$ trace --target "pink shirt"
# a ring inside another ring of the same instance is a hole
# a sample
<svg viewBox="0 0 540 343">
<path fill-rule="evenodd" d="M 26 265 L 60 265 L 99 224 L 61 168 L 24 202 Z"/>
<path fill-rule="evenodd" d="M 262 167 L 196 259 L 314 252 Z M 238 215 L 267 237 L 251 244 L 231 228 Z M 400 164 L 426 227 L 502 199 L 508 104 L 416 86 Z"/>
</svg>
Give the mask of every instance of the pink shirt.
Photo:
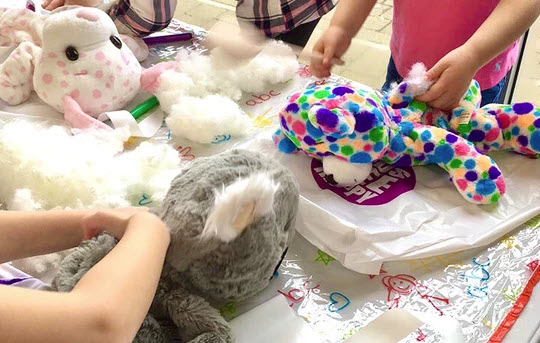
<svg viewBox="0 0 540 343">
<path fill-rule="evenodd" d="M 499 0 L 394 0 L 393 32 L 390 45 L 392 55 L 398 71 L 401 76 L 406 76 L 411 66 L 417 62 L 423 62 L 429 70 L 434 65 L 449 52 L 465 43 L 475 32 L 489 16 L 498 4 Z M 479 83 L 482 90 L 491 88 L 500 82 L 512 67 L 516 60 L 520 44 L 516 41 L 512 46 L 486 65 L 476 74 L 475 78 Z"/>
</svg>

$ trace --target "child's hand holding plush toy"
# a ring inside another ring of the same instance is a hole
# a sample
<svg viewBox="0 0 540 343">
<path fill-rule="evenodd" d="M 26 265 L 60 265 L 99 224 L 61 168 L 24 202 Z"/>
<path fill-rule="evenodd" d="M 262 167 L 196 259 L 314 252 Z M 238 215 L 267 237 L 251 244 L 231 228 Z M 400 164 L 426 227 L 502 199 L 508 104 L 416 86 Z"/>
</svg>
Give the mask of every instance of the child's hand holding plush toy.
<svg viewBox="0 0 540 343">
<path fill-rule="evenodd" d="M 66 120 L 75 128 L 110 128 L 96 119 L 101 113 L 120 109 L 136 95 L 141 88 L 146 89 L 152 88 L 157 77 L 164 70 L 175 67 L 170 63 L 163 63 L 144 71 L 130 47 L 137 49 L 139 59 L 144 59 L 148 52 L 129 37 L 121 38 L 112 20 L 102 11 L 94 8 L 78 7 L 63 7 L 44 16 L 28 10 L 12 9 L 0 11 L 0 44 L 17 46 L 4 63 L 0 65 L 0 99 L 11 105 L 17 105 L 28 99 L 32 90 L 46 103 L 63 113 Z"/>
</svg>

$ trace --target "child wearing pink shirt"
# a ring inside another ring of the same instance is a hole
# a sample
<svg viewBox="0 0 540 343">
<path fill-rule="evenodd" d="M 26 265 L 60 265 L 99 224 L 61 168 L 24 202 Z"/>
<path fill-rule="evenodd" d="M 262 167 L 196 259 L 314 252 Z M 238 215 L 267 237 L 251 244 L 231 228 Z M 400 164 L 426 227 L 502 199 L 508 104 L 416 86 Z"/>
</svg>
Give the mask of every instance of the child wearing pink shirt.
<svg viewBox="0 0 540 343">
<path fill-rule="evenodd" d="M 427 76 L 435 82 L 429 91 L 416 99 L 425 102 L 433 107 L 449 110 L 456 106 L 468 88 L 472 79 L 476 79 L 481 86 L 483 104 L 497 102 L 506 80 L 506 76 L 516 61 L 519 47 L 519 38 L 534 22 L 540 13 L 540 0 L 436 0 L 394 0 L 393 32 L 390 44 L 391 57 L 383 90 L 388 88 L 392 82 L 401 80 L 415 62 L 423 62 L 429 70 Z M 350 45 L 351 40 L 361 27 L 377 0 L 340 0 L 330 25 L 314 47 L 314 51 L 324 55 L 323 61 L 313 60 L 310 66 L 314 75 L 324 77 L 330 74 L 332 58 L 342 56 Z"/>
</svg>

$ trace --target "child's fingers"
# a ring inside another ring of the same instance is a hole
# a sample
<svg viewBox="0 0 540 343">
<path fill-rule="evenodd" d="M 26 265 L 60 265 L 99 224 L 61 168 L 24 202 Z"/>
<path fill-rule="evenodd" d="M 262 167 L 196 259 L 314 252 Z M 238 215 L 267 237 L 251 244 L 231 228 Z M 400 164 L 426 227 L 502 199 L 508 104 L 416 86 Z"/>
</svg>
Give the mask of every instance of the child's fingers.
<svg viewBox="0 0 540 343">
<path fill-rule="evenodd" d="M 64 5 L 64 0 L 52 0 L 45 8 L 46 10 L 50 10 L 50 11 L 55 9 Z"/>
<path fill-rule="evenodd" d="M 426 103 L 429 103 L 439 98 L 444 94 L 446 90 L 442 80 L 439 80 L 424 94 L 415 98 L 415 100 Z"/>
<path fill-rule="evenodd" d="M 434 66 L 426 73 L 426 77 L 431 81 L 435 81 L 435 80 L 439 79 L 442 74 L 447 68 L 448 66 L 440 61 Z"/>
</svg>

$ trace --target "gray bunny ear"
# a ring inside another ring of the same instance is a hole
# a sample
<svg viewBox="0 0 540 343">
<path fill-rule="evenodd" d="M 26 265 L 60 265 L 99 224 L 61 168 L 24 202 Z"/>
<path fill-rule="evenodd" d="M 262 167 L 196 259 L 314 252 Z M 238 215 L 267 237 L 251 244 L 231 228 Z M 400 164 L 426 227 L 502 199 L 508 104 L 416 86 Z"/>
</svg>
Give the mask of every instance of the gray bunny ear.
<svg viewBox="0 0 540 343">
<path fill-rule="evenodd" d="M 215 203 L 213 208 L 205 223 L 205 227 L 201 235 L 201 239 L 208 239 L 214 237 L 224 242 L 230 242 L 240 235 L 257 217 L 264 215 L 273 211 L 274 196 L 279 188 L 279 184 L 276 184 L 270 176 L 266 174 L 256 174 L 249 177 L 240 179 L 216 192 L 215 193 Z"/>
</svg>

